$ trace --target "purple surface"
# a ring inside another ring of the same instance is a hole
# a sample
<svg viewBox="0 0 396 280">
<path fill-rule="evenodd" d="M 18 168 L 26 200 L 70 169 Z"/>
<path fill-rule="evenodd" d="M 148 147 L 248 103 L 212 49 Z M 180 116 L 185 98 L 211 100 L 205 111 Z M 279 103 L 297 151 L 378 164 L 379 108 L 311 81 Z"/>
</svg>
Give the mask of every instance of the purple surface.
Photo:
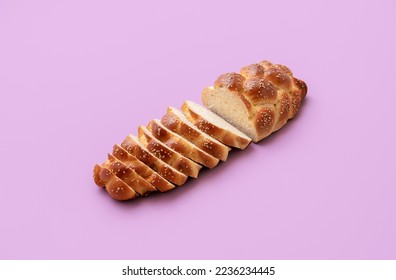
<svg viewBox="0 0 396 280">
<path fill-rule="evenodd" d="M 395 142 L 396 96 L 394 88 L 396 58 L 395 1 L 341 1 L 330 3 L 314 1 L 264 1 L 188 3 L 171 1 L 136 3 L 129 1 L 0 1 L 0 106 L 1 138 L 0 259 L 396 259 L 396 207 Z M 128 133 L 136 133 L 138 126 L 163 115 L 168 105 L 179 107 L 185 99 L 200 101 L 200 91 L 224 72 L 237 71 L 243 66 L 264 59 L 287 65 L 309 85 L 308 96 L 298 117 L 270 138 L 243 151 L 233 151 L 228 160 L 213 170 L 203 172 L 198 180 L 191 180 L 183 187 L 169 193 L 127 203 L 116 202 L 95 186 L 91 177 L 94 163 L 104 161 L 113 144 L 121 142 Z"/>
</svg>

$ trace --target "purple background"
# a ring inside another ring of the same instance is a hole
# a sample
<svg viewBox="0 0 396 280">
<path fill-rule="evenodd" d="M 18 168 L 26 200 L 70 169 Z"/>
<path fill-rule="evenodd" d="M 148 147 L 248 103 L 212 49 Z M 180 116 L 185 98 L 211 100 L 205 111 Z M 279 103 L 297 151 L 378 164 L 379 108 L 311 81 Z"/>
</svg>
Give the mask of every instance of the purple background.
<svg viewBox="0 0 396 280">
<path fill-rule="evenodd" d="M 394 87 L 396 56 L 395 1 L 327 1 L 250 1 L 190 3 L 177 1 L 86 1 L 1 1 L 0 6 L 0 112 L 1 132 L 0 259 L 396 259 L 396 207 L 395 144 L 396 96 Z M 224 72 L 237 71 L 243 66 L 264 59 L 287 65 L 309 85 L 308 96 L 298 117 L 276 134 L 244 151 L 232 151 L 228 161 L 209 171 L 203 171 L 199 178 L 172 192 L 128 203 L 115 202 L 92 182 L 93 163 L 104 161 L 113 144 L 121 142 L 128 133 L 137 133 L 137 126 L 164 115 L 168 105 L 179 107 L 185 99 L 200 101 L 201 90 Z"/>
</svg>

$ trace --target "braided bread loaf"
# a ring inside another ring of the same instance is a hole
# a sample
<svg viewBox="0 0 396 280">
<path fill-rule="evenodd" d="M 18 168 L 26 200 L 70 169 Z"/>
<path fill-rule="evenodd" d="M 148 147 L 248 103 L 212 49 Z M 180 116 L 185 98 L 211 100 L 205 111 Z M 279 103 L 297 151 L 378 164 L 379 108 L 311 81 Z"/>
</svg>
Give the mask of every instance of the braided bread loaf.
<svg viewBox="0 0 396 280">
<path fill-rule="evenodd" d="M 257 64 L 253 64 L 243 67 L 239 73 L 229 73 L 219 76 L 212 87 L 205 88 L 202 94 L 202 100 L 204 105 L 210 110 L 220 116 L 246 134 L 255 142 L 257 142 L 278 130 L 286 123 L 288 119 L 295 117 L 307 92 L 307 86 L 304 82 L 294 77 L 290 69 L 285 66 L 277 64 L 273 64 L 268 61 L 263 61 Z"/>
<path fill-rule="evenodd" d="M 299 111 L 301 103 L 307 92 L 307 87 L 304 82 L 294 77 L 291 71 L 285 66 L 263 61 L 242 68 L 240 73 L 229 73 L 222 75 L 215 81 L 214 86 L 205 88 L 202 94 L 202 100 L 206 108 L 190 101 L 185 101 L 182 107 L 182 112 L 172 107 L 168 107 L 166 114 L 159 120 L 153 120 L 146 126 L 138 126 L 138 137 L 129 134 L 120 145 L 114 145 L 112 154 L 108 154 L 108 159 L 101 165 L 95 164 L 93 175 L 95 183 L 100 187 L 104 187 L 110 196 L 117 200 L 127 200 L 145 196 L 154 192 L 166 192 L 184 184 L 189 177 L 197 178 L 201 167 L 214 168 L 220 161 L 225 161 L 231 148 L 245 149 L 252 141 L 257 142 L 280 128 Z"/>
</svg>

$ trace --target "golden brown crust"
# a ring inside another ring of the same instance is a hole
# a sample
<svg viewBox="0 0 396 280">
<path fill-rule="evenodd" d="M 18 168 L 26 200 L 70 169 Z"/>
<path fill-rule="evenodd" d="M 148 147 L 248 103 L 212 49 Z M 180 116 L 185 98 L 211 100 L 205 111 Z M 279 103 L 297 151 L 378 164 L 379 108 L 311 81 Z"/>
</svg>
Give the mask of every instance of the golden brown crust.
<svg viewBox="0 0 396 280">
<path fill-rule="evenodd" d="M 227 74 L 220 75 L 216 81 L 215 80 L 214 87 L 217 88 L 226 88 L 232 91 L 236 91 L 239 92 L 243 89 L 243 86 L 245 79 L 241 74 L 237 73 L 225 73 Z"/>
<path fill-rule="evenodd" d="M 272 131 L 275 121 L 275 110 L 271 107 L 262 107 L 257 111 L 255 119 L 255 125 L 256 131 L 257 131 L 260 138 L 263 138 L 269 135 Z"/>
<path fill-rule="evenodd" d="M 307 91 L 307 88 L 306 83 L 298 79 L 294 78 L 293 89 L 290 94 L 290 107 L 289 118 L 294 118 L 298 112 L 301 106 L 302 101 L 306 95 Z"/>
<path fill-rule="evenodd" d="M 258 64 L 251 64 L 244 67 L 240 70 L 241 75 L 242 75 L 247 78 L 262 77 L 264 74 L 265 69 L 262 65 Z"/>
<path fill-rule="evenodd" d="M 287 73 L 283 71 L 279 68 L 267 68 L 264 73 L 264 77 L 270 82 L 277 88 L 279 89 L 283 89 L 288 92 L 291 90 L 292 82 L 291 78 L 290 77 Z"/>
<path fill-rule="evenodd" d="M 183 156 L 188 157 L 188 154 L 190 150 L 188 146 L 184 143 L 182 138 L 179 137 L 177 138 L 171 135 L 170 134 L 166 129 L 164 129 L 158 124 L 152 120 L 147 126 L 147 128 L 152 134 L 156 139 L 163 143 L 170 148 L 178 153 L 182 154 Z"/>
<path fill-rule="evenodd" d="M 138 130 L 139 141 L 153 154 L 159 159 L 175 168 L 177 170 L 190 177 L 197 178 L 200 170 L 203 167 L 171 149 L 155 138 L 152 135 L 145 127 L 139 125 Z"/>
<path fill-rule="evenodd" d="M 95 164 L 93 171 L 93 176 L 95 184 L 100 187 L 104 187 L 105 186 L 105 182 L 101 179 L 100 174 L 101 170 L 101 166 L 97 164 Z"/>
<path fill-rule="evenodd" d="M 214 168 L 218 164 L 219 160 L 200 149 L 196 146 L 182 137 L 163 126 L 160 121 L 156 120 L 151 120 L 147 127 L 154 137 L 160 141 L 173 150 L 179 153 L 184 156 L 204 165 L 209 168 Z"/>
<path fill-rule="evenodd" d="M 186 125 L 183 125 L 182 121 L 175 115 L 170 112 L 168 112 L 162 117 L 161 122 L 165 127 L 174 132 L 180 135 L 189 141 L 192 142 L 193 139 L 198 138 L 200 137 L 201 133 L 198 131 Z"/>
<path fill-rule="evenodd" d="M 112 154 L 119 160 L 129 167 L 129 168 L 133 170 L 157 189 L 161 192 L 165 192 L 170 190 L 174 188 L 175 186 L 166 180 L 156 172 L 148 167 L 148 166 L 131 154 L 128 153 L 125 149 L 120 146 L 116 144 L 114 145 Z"/>
<path fill-rule="evenodd" d="M 117 159 L 117 158 L 110 154 L 108 154 L 108 159 L 102 166 L 107 168 L 119 178 L 123 181 L 141 196 L 146 196 L 153 192 L 158 190 L 148 182 L 136 172 Z"/>
<path fill-rule="evenodd" d="M 180 119 L 172 113 L 167 113 L 162 117 L 161 122 L 165 127 L 166 127 L 172 131 L 176 131 L 180 125 Z M 188 134 L 193 134 L 191 137 L 198 137 L 200 133 L 196 132 L 194 136 L 194 133 L 193 129 L 190 133 L 189 131 Z"/>
<path fill-rule="evenodd" d="M 305 82 L 299 79 L 295 78 L 293 79 L 295 87 L 299 90 L 299 94 L 302 99 L 306 97 L 307 91 L 307 86 Z"/>
<path fill-rule="evenodd" d="M 274 66 L 270 61 L 266 60 L 263 60 L 257 64 L 261 65 L 264 69 L 267 69 Z"/>
<path fill-rule="evenodd" d="M 276 103 L 278 97 L 277 93 L 277 89 L 266 79 L 262 77 L 254 77 L 246 80 L 244 87 L 245 95 L 250 101 L 253 105 L 261 104 L 266 103 Z"/>
<path fill-rule="evenodd" d="M 274 67 L 281 70 L 282 71 L 286 73 L 291 77 L 293 76 L 293 73 L 292 72 L 287 66 L 279 64 L 275 64 Z"/>
<path fill-rule="evenodd" d="M 281 128 L 286 123 L 289 118 L 290 104 L 290 99 L 288 94 L 284 92 L 280 92 L 279 95 L 278 102 L 276 106 L 276 110 L 278 117 L 277 123 L 274 129 L 275 131 Z"/>
<path fill-rule="evenodd" d="M 130 136 L 127 136 L 123 142 L 122 141 L 121 147 L 125 149 L 129 153 L 133 155 L 148 166 L 160 174 L 164 178 L 169 181 L 179 186 L 183 185 L 187 181 L 187 176 L 173 168 L 156 157 L 147 150 L 141 147 L 137 142 L 137 140 Z"/>
<path fill-rule="evenodd" d="M 105 188 L 109 195 L 113 198 L 117 200 L 129 200 L 135 198 L 139 196 L 135 191 L 122 180 L 120 179 L 113 173 L 107 168 L 96 165 L 95 167 L 97 172 L 97 176 L 99 177 L 101 182 L 105 183 Z"/>
<path fill-rule="evenodd" d="M 198 128 L 194 128 L 182 121 L 179 117 L 172 113 L 172 112 L 169 108 L 168 111 L 161 120 L 161 123 L 167 128 L 179 135 L 183 137 L 207 153 L 223 161 L 227 160 L 229 148 L 222 144 L 214 142 L 203 134 Z"/>
</svg>

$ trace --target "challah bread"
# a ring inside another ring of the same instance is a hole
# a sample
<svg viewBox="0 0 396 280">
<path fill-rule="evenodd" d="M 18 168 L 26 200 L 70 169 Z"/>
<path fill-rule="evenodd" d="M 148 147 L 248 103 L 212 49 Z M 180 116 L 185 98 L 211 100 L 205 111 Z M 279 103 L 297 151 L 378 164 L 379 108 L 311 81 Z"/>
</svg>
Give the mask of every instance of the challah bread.
<svg viewBox="0 0 396 280">
<path fill-rule="evenodd" d="M 104 186 L 108 194 L 113 198 L 117 200 L 128 200 L 133 199 L 139 196 L 133 189 L 120 179 L 113 173 L 108 169 L 97 164 L 94 167 L 94 179 L 95 183 L 99 186 Z"/>
<path fill-rule="evenodd" d="M 144 145 L 140 143 L 136 137 L 132 135 L 128 135 L 122 143 L 121 146 L 123 148 L 129 153 L 133 155 L 144 163 L 149 167 L 156 171 L 164 178 L 174 184 L 179 186 L 183 185 L 186 181 L 188 177 L 171 166 L 156 157 L 146 149 Z"/>
<path fill-rule="evenodd" d="M 288 119 L 295 117 L 307 92 L 307 87 L 305 82 L 294 77 L 290 69 L 285 66 L 265 61 L 259 63 L 246 66 L 241 69 L 240 73 L 229 73 L 219 76 L 212 87 L 205 88 L 202 93 L 202 101 L 205 107 L 220 116 L 243 132 L 257 142 L 279 129 L 286 123 Z"/>
<path fill-rule="evenodd" d="M 152 134 L 155 138 L 163 143 L 170 148 L 188 158 L 209 168 L 213 168 L 219 163 L 219 159 L 216 158 L 210 155 L 182 137 L 168 129 L 161 124 L 160 120 L 154 119 L 147 125 L 147 128 Z"/>
<path fill-rule="evenodd" d="M 165 127 L 179 135 L 183 137 L 204 151 L 213 156 L 223 161 L 227 159 L 230 148 L 221 143 L 217 140 L 212 137 L 201 131 L 190 122 L 184 115 L 184 114 L 172 107 L 168 107 L 168 110 L 161 120 L 161 122 Z"/>
<path fill-rule="evenodd" d="M 197 128 L 223 143 L 223 144 L 240 149 L 245 149 L 250 143 L 252 139 L 233 126 L 222 118 L 217 115 L 204 107 L 195 103 L 191 101 L 185 101 L 181 108 L 187 119 L 191 121 Z"/>
<path fill-rule="evenodd" d="M 178 153 L 168 147 L 161 142 L 156 139 L 147 128 L 143 126 L 138 126 L 138 134 L 139 140 L 151 153 L 164 162 L 175 168 L 177 170 L 190 177 L 197 178 L 200 170 L 202 166 L 198 164 Z"/>
<path fill-rule="evenodd" d="M 133 170 L 148 182 L 161 192 L 166 192 L 176 187 L 166 180 L 155 171 L 131 154 L 128 153 L 125 149 L 120 146 L 116 144 L 113 148 L 113 153 L 112 151 L 113 156 L 123 163 L 128 167 Z"/>
<path fill-rule="evenodd" d="M 121 145 L 114 145 L 112 153 L 102 165 L 95 165 L 93 175 L 95 183 L 100 187 L 104 187 L 111 197 L 117 200 L 126 200 L 145 196 L 155 191 L 165 192 L 184 184 L 189 177 L 197 178 L 202 166 L 213 168 L 221 161 L 225 161 L 231 148 L 245 149 L 252 141 L 257 142 L 284 126 L 288 120 L 294 118 L 300 109 L 301 104 L 307 93 L 306 83 L 294 77 L 290 69 L 285 66 L 266 61 L 242 67 L 239 73 L 229 73 L 219 76 L 213 86 L 205 88 L 201 95 L 204 107 L 190 101 L 185 101 L 181 107 L 182 112 L 172 107 L 168 107 L 167 113 L 160 120 L 154 119 L 145 127 L 140 125 L 138 129 L 139 137 L 131 135 L 127 136 Z"/>
</svg>

